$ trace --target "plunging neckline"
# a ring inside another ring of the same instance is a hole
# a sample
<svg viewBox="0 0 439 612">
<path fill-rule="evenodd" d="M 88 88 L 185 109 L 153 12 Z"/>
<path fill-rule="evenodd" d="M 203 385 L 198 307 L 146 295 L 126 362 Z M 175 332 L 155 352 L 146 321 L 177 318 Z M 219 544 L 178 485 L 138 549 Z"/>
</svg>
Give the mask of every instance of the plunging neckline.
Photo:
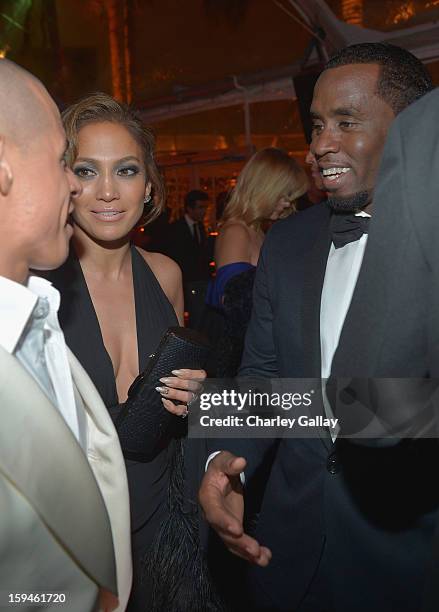
<svg viewBox="0 0 439 612">
<path fill-rule="evenodd" d="M 72 248 L 69 258 L 62 267 L 48 275 L 54 284 L 61 292 L 62 296 L 59 313 L 59 320 L 69 346 L 87 371 L 108 408 L 119 405 L 113 365 L 104 344 L 98 320 L 78 258 Z M 149 355 L 155 350 L 167 328 L 178 324 L 174 309 L 144 257 L 135 247 L 131 245 L 131 261 L 134 291 L 138 365 L 140 372 L 146 367 Z"/>
<path fill-rule="evenodd" d="M 116 400 L 116 403 L 120 403 L 120 399 L 118 395 L 116 380 L 116 375 L 111 357 L 105 345 L 101 328 L 97 314 L 87 283 L 86 279 L 79 260 L 77 259 L 85 290 L 86 297 L 91 310 L 97 332 L 98 340 L 101 346 L 103 356 L 106 362 L 106 366 L 112 372 L 113 390 L 113 396 Z M 135 273 L 134 258 L 137 256 L 141 257 L 134 245 L 130 245 L 131 270 L 132 276 L 132 286 L 134 302 L 136 337 L 136 341 L 139 372 L 141 366 L 139 329 L 140 329 L 138 318 L 138 310 L 137 305 L 139 296 L 137 283 L 135 281 Z"/>
</svg>

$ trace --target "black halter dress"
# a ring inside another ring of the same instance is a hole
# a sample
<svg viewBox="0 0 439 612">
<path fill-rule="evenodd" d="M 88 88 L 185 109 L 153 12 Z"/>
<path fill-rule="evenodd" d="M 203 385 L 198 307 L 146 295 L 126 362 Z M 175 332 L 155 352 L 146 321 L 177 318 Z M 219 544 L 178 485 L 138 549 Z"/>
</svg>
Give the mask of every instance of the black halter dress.
<svg viewBox="0 0 439 612">
<path fill-rule="evenodd" d="M 96 313 L 78 260 L 73 252 L 63 266 L 50 274 L 49 278 L 60 292 L 62 297 L 59 318 L 68 345 L 88 373 L 113 418 L 120 411 L 112 362 L 104 344 Z M 126 460 L 130 498 L 134 572 L 134 582 L 128 610 L 132 612 L 148 609 L 149 586 L 147 581 L 142 581 L 142 559 L 147 555 L 157 533 L 169 513 L 167 499 L 170 475 L 170 467 L 175 446 L 172 441 L 149 462 Z M 144 370 L 149 355 L 153 352 L 167 328 L 178 324 L 174 310 L 160 286 L 156 278 L 140 253 L 132 245 L 131 250 L 135 305 L 139 369 Z"/>
</svg>

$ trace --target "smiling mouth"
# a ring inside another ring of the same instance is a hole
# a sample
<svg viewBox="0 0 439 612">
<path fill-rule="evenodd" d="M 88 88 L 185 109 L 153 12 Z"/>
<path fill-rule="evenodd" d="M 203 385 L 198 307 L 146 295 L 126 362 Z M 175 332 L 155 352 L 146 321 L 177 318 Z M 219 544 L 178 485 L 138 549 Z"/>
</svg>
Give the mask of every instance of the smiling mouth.
<svg viewBox="0 0 439 612">
<path fill-rule="evenodd" d="M 350 167 L 333 167 L 329 168 L 321 168 L 320 173 L 323 179 L 330 181 L 334 181 L 350 171 Z"/>
<path fill-rule="evenodd" d="M 113 209 L 109 210 L 95 210 L 91 211 L 93 215 L 102 220 L 107 221 L 115 220 L 121 216 L 122 216 L 124 211 Z"/>
</svg>

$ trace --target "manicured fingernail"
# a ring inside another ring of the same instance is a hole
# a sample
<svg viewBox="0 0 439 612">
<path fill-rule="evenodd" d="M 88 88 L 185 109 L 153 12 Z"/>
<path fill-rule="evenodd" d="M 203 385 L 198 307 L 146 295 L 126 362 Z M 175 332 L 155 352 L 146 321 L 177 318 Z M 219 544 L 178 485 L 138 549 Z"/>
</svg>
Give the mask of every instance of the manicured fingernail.
<svg viewBox="0 0 439 612">
<path fill-rule="evenodd" d="M 165 387 L 162 387 L 159 386 L 155 387 L 156 390 L 157 391 L 163 395 L 167 395 L 169 392 L 169 388 Z"/>
<path fill-rule="evenodd" d="M 174 376 L 179 376 L 183 374 L 183 370 L 181 369 L 175 369 L 177 370 L 172 370 L 172 374 L 176 375 Z"/>
<path fill-rule="evenodd" d="M 165 384 L 167 384 L 171 382 L 171 378 L 169 377 L 163 377 L 159 379 L 159 381 Z"/>
</svg>

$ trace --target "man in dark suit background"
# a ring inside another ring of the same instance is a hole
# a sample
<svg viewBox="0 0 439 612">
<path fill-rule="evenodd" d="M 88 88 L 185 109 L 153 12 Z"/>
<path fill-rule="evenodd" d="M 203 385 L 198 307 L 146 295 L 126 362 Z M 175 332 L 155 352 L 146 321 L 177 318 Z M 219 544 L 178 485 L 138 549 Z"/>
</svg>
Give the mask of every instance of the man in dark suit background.
<svg viewBox="0 0 439 612">
<path fill-rule="evenodd" d="M 209 272 L 206 250 L 206 235 L 203 223 L 208 205 L 208 195 L 202 190 L 192 190 L 186 194 L 184 202 L 184 216 L 169 226 L 167 253 L 179 264 L 182 271 L 184 282 L 208 280 Z"/>
<path fill-rule="evenodd" d="M 361 378 L 405 377 L 393 383 L 392 396 L 387 390 L 387 381 L 375 380 L 373 397 L 363 399 L 372 410 L 380 409 L 381 422 L 385 422 L 388 429 L 398 433 L 400 439 L 387 440 L 388 450 L 369 450 L 368 454 L 375 464 L 380 464 L 380 456 L 385 452 L 390 459 L 394 458 L 392 480 L 387 479 L 387 495 L 395 495 L 395 478 L 402 481 L 407 494 L 406 503 L 414 519 L 419 520 L 419 507 L 431 508 L 437 493 L 437 465 L 439 447 L 437 439 L 421 440 L 413 439 L 430 424 L 434 427 L 427 435 L 437 437 L 437 380 L 439 376 L 439 204 L 439 132 L 436 126 L 439 118 L 439 91 L 436 90 L 406 110 L 393 124 L 385 148 L 375 198 L 376 209 L 361 271 L 343 329 L 333 365 L 333 376 L 349 376 Z M 439 610 L 439 546 L 437 546 L 427 597 L 425 610 Z M 430 399 L 433 412 L 424 413 Z M 348 408 L 352 414 L 358 408 L 352 403 Z M 373 441 L 362 440 L 362 444 L 372 445 Z M 401 457 L 407 457 L 409 462 L 401 463 Z M 406 402 L 407 392 L 411 393 L 410 401 Z M 358 387 L 355 396 L 361 398 Z"/>
<path fill-rule="evenodd" d="M 184 204 L 185 213 L 183 217 L 169 226 L 166 242 L 165 253 L 178 263 L 182 271 L 184 289 L 185 309 L 189 314 L 189 322 L 192 327 L 197 327 L 204 307 L 205 296 L 209 275 L 209 263 L 207 239 L 203 223 L 208 205 L 208 195 L 202 190 L 192 190 L 186 194 Z"/>
<path fill-rule="evenodd" d="M 367 462 L 367 457 L 350 457 L 359 464 L 355 479 L 364 495 L 374 497 L 367 508 L 358 504 L 350 489 L 349 466 L 344 461 L 344 445 L 334 444 L 328 432 L 321 430 L 317 439 L 273 440 L 262 439 L 217 441 L 210 449 L 221 452 L 211 460 L 199 495 L 207 517 L 231 551 L 254 563 L 248 577 L 255 610 L 293 610 L 299 612 L 413 612 L 419 603 L 431 541 L 432 520 L 419 514 L 406 514 L 402 496 L 398 516 L 388 512 L 389 496 L 379 499 L 386 489 L 372 486 L 380 474 L 380 464 Z M 318 205 L 274 225 L 265 241 L 256 276 L 253 313 L 249 328 L 240 375 L 256 377 L 327 378 L 357 277 L 367 239 L 367 220 L 371 213 L 374 185 L 386 134 L 395 115 L 431 89 L 431 80 L 421 63 L 408 52 L 386 44 L 368 43 L 349 47 L 332 58 L 316 84 L 311 111 L 313 122 L 312 152 L 318 163 L 329 205 Z M 270 453 L 274 456 L 254 537 L 242 532 L 243 503 L 239 474 L 243 469 L 248 483 Z M 327 416 L 331 407 L 325 402 Z"/>
</svg>

